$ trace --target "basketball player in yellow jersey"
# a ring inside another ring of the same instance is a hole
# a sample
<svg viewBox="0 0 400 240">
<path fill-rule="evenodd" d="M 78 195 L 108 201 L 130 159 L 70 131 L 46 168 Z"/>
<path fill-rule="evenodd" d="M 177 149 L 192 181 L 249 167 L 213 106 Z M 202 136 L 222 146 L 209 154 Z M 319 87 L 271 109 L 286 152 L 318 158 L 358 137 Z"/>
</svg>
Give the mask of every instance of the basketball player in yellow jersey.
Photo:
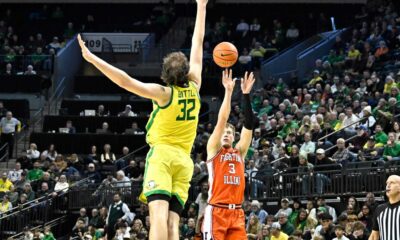
<svg viewBox="0 0 400 240">
<path fill-rule="evenodd" d="M 188 191 L 193 171 L 193 162 L 190 157 L 190 153 L 196 134 L 200 105 L 199 92 L 201 84 L 201 77 L 203 53 L 203 43 L 205 27 L 205 20 L 207 0 L 197 0 L 197 10 L 195 26 L 192 41 L 190 63 L 183 53 L 175 52 L 166 56 L 163 61 L 161 78 L 168 86 L 162 86 L 158 84 L 143 83 L 131 77 L 123 71 L 112 66 L 90 52 L 78 34 L 78 38 L 84 59 L 91 63 L 115 83 L 133 93 L 146 98 L 153 100 L 153 111 L 146 127 L 147 131 L 147 141 L 151 148 L 147 155 L 143 189 L 141 200 L 149 203 L 151 229 L 150 230 L 150 240 L 179 240 L 179 217 L 188 196 Z M 110 239 L 115 236 L 108 236 Z"/>
</svg>

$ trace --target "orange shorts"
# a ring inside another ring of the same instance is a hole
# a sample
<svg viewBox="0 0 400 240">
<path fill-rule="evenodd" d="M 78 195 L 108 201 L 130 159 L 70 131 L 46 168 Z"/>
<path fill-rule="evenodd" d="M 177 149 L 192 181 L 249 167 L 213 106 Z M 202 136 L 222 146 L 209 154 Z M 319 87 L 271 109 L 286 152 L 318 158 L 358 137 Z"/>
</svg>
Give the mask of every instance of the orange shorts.
<svg viewBox="0 0 400 240">
<path fill-rule="evenodd" d="M 215 207 L 208 205 L 205 210 L 204 217 L 204 221 L 202 226 L 203 240 L 247 240 L 247 237 L 245 227 L 245 217 L 243 209 L 227 209 L 223 208 Z"/>
</svg>

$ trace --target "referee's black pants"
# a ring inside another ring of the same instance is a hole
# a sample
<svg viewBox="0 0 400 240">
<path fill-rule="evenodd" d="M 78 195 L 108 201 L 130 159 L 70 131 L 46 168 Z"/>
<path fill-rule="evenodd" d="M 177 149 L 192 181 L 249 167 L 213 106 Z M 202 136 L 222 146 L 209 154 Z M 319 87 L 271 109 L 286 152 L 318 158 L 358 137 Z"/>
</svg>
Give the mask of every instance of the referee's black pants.
<svg viewBox="0 0 400 240">
<path fill-rule="evenodd" d="M 8 154 L 9 158 L 12 158 L 13 156 L 14 141 L 14 133 L 2 133 L 1 136 L 1 141 L 0 147 L 1 147 L 6 143 L 8 143 Z M 4 155 L 5 151 L 5 149 L 0 153 L 0 157 Z"/>
</svg>

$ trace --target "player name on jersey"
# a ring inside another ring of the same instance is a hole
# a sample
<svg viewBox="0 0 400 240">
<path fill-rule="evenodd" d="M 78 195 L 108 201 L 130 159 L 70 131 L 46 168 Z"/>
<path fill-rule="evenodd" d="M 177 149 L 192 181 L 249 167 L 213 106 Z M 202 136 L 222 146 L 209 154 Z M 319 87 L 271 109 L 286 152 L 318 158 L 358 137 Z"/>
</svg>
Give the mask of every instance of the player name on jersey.
<svg viewBox="0 0 400 240">
<path fill-rule="evenodd" d="M 178 98 L 185 98 L 192 97 L 196 97 L 196 93 L 197 94 L 194 90 L 190 89 L 186 90 L 179 90 L 178 93 Z"/>
<path fill-rule="evenodd" d="M 233 162 L 241 162 L 241 156 L 235 153 L 226 153 L 228 154 L 224 154 L 220 156 L 220 162 L 230 161 Z"/>
<path fill-rule="evenodd" d="M 240 177 L 236 176 L 234 176 L 224 175 L 224 184 L 231 185 L 240 185 Z"/>
</svg>

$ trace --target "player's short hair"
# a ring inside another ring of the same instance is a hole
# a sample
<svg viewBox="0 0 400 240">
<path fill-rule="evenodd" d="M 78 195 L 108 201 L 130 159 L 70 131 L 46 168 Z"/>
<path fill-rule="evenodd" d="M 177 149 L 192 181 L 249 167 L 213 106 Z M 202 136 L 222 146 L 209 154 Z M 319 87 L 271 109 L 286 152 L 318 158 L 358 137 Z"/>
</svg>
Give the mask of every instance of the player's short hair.
<svg viewBox="0 0 400 240">
<path fill-rule="evenodd" d="M 233 133 L 234 136 L 235 134 L 235 130 L 236 130 L 234 125 L 230 124 L 231 123 L 226 123 L 225 129 L 226 128 L 231 128 Z"/>
<path fill-rule="evenodd" d="M 183 87 L 187 86 L 188 82 L 189 64 L 189 62 L 186 56 L 181 52 L 173 52 L 164 57 L 163 62 L 161 74 L 161 79 L 168 85 L 174 85 L 178 86 Z"/>
</svg>

